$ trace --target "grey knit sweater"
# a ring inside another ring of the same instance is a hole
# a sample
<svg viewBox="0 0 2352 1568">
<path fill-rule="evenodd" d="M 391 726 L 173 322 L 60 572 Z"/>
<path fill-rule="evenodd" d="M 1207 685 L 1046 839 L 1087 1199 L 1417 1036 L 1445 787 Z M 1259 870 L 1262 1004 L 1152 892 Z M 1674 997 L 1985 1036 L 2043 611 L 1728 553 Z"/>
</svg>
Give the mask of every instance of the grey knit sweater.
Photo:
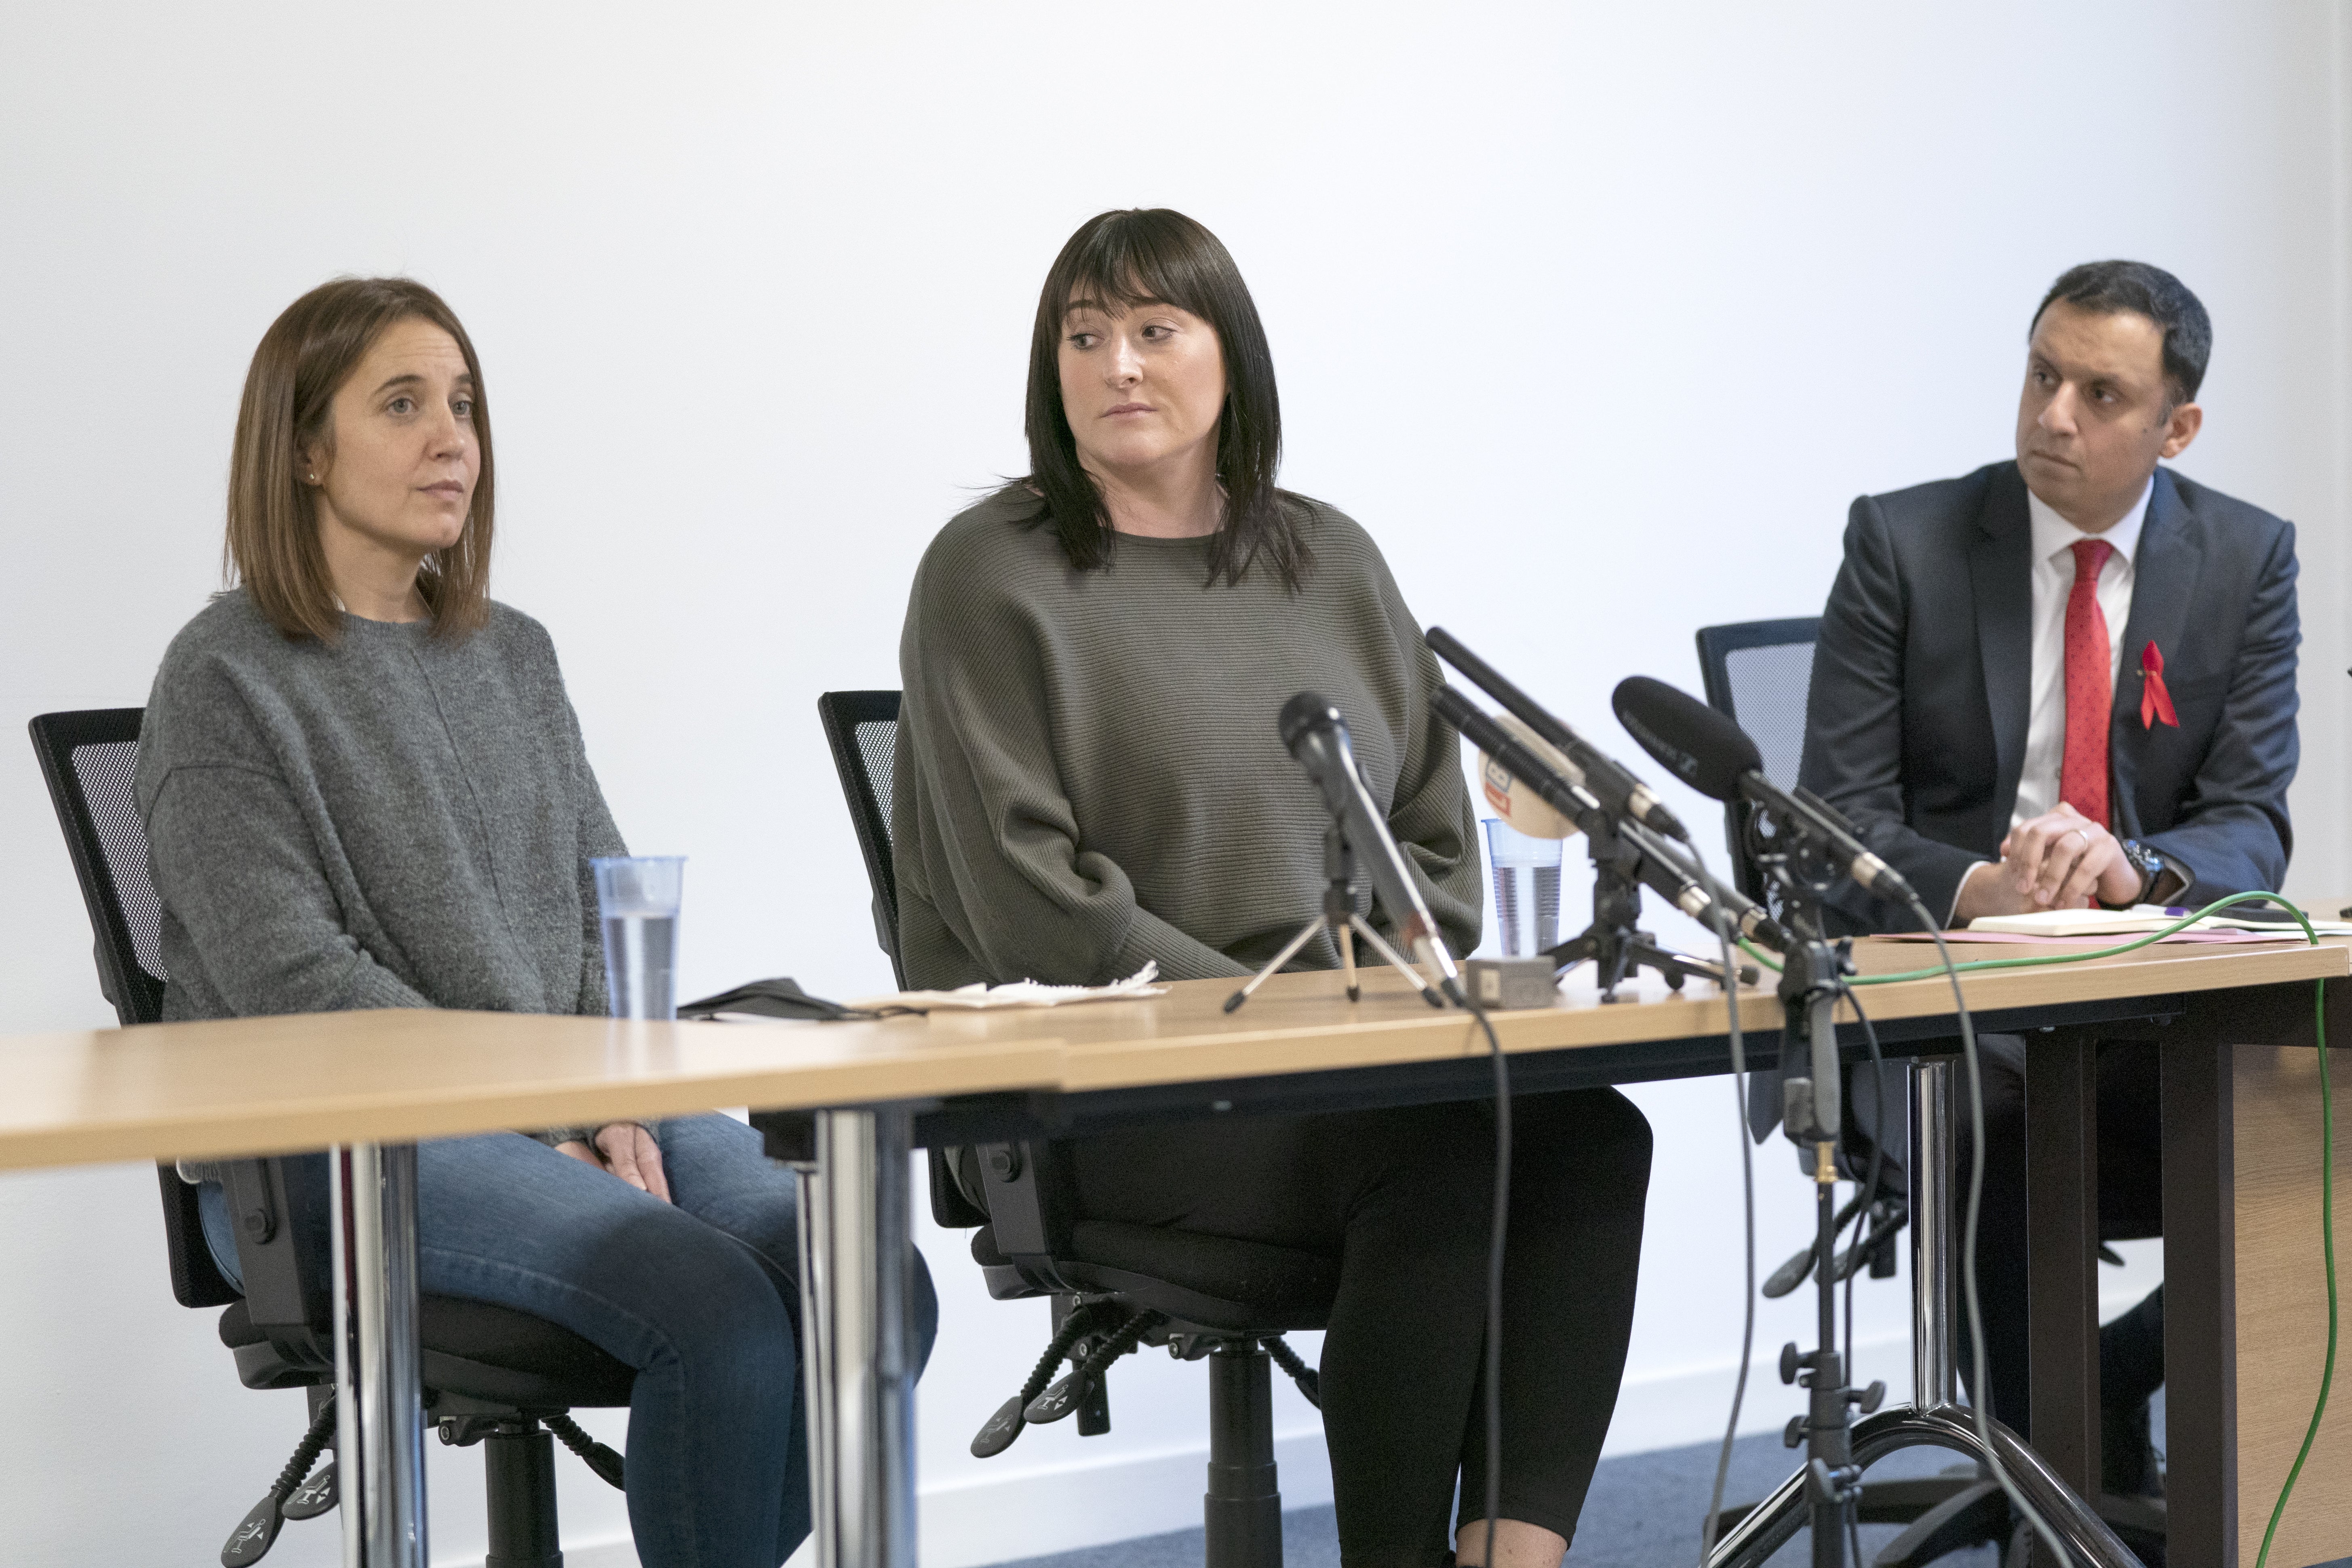
<svg viewBox="0 0 2352 1568">
<path fill-rule="evenodd" d="M 1465 953 L 1478 942 L 1482 881 L 1456 734 L 1427 712 L 1440 672 L 1375 545 L 1360 527 L 1333 509 L 1314 504 L 1307 535 L 1316 560 L 1294 595 L 1261 563 L 1234 585 L 1205 585 L 1208 541 L 1118 536 L 1108 571 L 1072 571 L 1053 531 L 1016 522 L 1035 502 L 1017 490 L 1000 493 L 949 522 L 919 567 L 901 641 L 902 698 L 892 810 L 901 952 L 909 983 L 923 987 L 1033 978 L 1050 983 L 1105 983 L 1154 961 L 1170 979 L 1239 974 L 1265 962 L 1321 906 L 1325 815 L 1318 794 L 1278 740 L 1276 717 L 1290 696 L 1311 688 L 1336 700 L 1349 722 L 1356 758 L 1452 947 Z M 1299 963 L 1329 967 L 1339 954 L 1320 937 Z"/>
<path fill-rule="evenodd" d="M 586 857 L 625 853 L 591 772 L 548 634 L 531 618 L 496 604 L 483 630 L 456 644 L 432 637 L 429 623 L 389 624 L 346 616 L 338 644 L 287 640 L 236 590 L 219 597 L 176 636 L 163 659 L 142 724 L 134 786 L 162 901 L 166 1017 L 186 1019 L 377 1007 L 442 1007 L 547 1013 L 603 1013 L 606 996 L 596 908 Z"/>
</svg>

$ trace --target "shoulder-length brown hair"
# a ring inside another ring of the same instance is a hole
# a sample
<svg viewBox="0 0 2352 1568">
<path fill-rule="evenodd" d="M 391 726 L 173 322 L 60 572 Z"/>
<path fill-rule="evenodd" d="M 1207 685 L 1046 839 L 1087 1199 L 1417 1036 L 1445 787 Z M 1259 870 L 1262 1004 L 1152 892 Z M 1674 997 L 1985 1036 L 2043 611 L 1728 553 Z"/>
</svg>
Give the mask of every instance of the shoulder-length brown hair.
<svg viewBox="0 0 2352 1568">
<path fill-rule="evenodd" d="M 1216 474 L 1226 493 L 1226 525 L 1211 540 L 1208 582 L 1237 583 L 1262 555 L 1286 589 L 1297 591 L 1313 558 L 1304 532 L 1309 503 L 1274 485 L 1280 452 L 1280 415 L 1271 353 L 1255 303 L 1229 252 L 1206 226 L 1170 208 L 1102 212 L 1074 233 L 1048 271 L 1034 325 L 1024 420 L 1033 472 L 1022 483 L 1044 500 L 1027 523 L 1054 528 L 1072 565 L 1081 571 L 1108 566 L 1115 535 L 1099 485 L 1081 466 L 1060 391 L 1059 347 L 1071 302 L 1075 297 L 1128 308 L 1156 300 L 1202 318 L 1217 333 L 1227 375 L 1227 395 L 1217 430 Z"/>
<path fill-rule="evenodd" d="M 337 640 L 341 616 L 319 537 L 311 488 L 301 482 L 305 448 L 332 451 L 332 397 L 386 328 L 404 319 L 421 319 L 442 328 L 457 342 L 472 379 L 478 471 L 466 528 L 455 543 L 429 556 L 419 572 L 417 588 L 433 614 L 435 637 L 462 639 L 487 619 L 488 565 L 493 530 L 494 463 L 483 379 L 475 349 L 455 313 L 433 289 L 405 278 L 345 279 L 316 288 L 291 304 L 268 329 L 251 361 L 236 422 L 227 497 L 224 576 L 232 585 L 241 583 L 258 610 L 289 639 Z"/>
</svg>

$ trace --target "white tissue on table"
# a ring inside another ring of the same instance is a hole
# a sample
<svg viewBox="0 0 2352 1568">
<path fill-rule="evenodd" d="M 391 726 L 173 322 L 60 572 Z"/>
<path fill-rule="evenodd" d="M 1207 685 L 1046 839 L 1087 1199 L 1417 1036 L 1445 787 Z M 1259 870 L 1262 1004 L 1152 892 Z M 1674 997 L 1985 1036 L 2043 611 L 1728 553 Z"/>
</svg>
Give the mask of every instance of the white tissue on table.
<svg viewBox="0 0 2352 1568">
<path fill-rule="evenodd" d="M 1044 1007 L 1094 1001 L 1146 997 L 1166 994 L 1166 987 L 1152 984 L 1159 975 L 1156 961 L 1150 961 L 1133 975 L 1110 984 L 1099 986 L 1050 985 L 1029 980 L 991 986 L 980 982 L 953 990 L 911 991 L 860 1000 L 849 1005 L 862 1008 L 958 1009 L 976 1010 L 1020 1007 Z"/>
</svg>

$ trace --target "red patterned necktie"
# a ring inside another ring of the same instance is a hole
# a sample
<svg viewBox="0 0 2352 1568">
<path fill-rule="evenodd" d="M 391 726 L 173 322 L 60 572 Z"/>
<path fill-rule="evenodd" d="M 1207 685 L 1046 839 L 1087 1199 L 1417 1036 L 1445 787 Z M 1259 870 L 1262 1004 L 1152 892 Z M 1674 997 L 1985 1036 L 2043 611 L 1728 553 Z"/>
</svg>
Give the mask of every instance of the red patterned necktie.
<svg viewBox="0 0 2352 1568">
<path fill-rule="evenodd" d="M 2104 826 L 2109 825 L 2109 738 L 2112 685 L 2109 630 L 2097 599 L 2098 576 L 2114 546 L 2102 540 L 2083 540 L 2072 545 L 2076 569 L 2064 616 L 2065 735 L 2060 797 L 2084 816 Z"/>
</svg>

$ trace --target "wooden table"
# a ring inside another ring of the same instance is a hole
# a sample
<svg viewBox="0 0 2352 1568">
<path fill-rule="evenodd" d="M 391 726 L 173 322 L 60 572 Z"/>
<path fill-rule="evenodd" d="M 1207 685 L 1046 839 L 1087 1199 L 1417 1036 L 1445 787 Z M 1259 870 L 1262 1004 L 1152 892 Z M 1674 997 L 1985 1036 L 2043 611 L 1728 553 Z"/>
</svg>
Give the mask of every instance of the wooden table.
<svg viewBox="0 0 2352 1568">
<path fill-rule="evenodd" d="M 823 1109 L 833 1132 L 828 1214 L 905 1226 L 904 1151 L 914 1140 L 1082 1129 L 1122 1121 L 1479 1096 L 1488 1088 L 1485 1038 L 1464 1015 L 1434 1013 L 1384 976 L 1352 1007 L 1328 973 L 1278 976 L 1237 1015 L 1221 1011 L 1228 983 L 1190 982 L 1156 999 L 1060 1009 L 769 1028 L 448 1013 L 382 1012 L 142 1027 L 0 1038 L 0 1169 L 108 1161 L 392 1149 L 424 1138 L 742 1105 Z M 2102 1029 L 2168 1018 L 2167 1084 L 2209 1095 L 2167 1168 L 2168 1227 L 2168 1292 L 2175 1341 L 2232 1346 L 2205 1373 L 2168 1363 L 2177 1562 L 2229 1562 L 2240 1531 L 2210 1555 L 2181 1547 L 2239 1517 L 2237 1463 L 2258 1486 L 2291 1423 L 2271 1391 L 2307 1414 L 2317 1363 L 2301 1344 L 2268 1337 L 2250 1354 L 2242 1331 L 2271 1321 L 2230 1279 L 2316 1280 L 2309 1247 L 2290 1241 L 2299 1193 L 2297 1108 L 2294 998 L 2308 1030 L 2310 980 L 2352 973 L 2344 941 L 2320 946 L 2168 946 L 2083 965 L 1970 975 L 1965 988 L 1980 1030 L 2053 1031 L 2037 1053 L 2073 1062 Z M 1533 1089 L 1724 1071 L 1727 1018 L 1722 998 L 1653 993 L 1613 1007 L 1571 991 L 1558 1007 L 1495 1016 L 1518 1088 Z M 841 1495 L 870 1503 L 862 1518 L 830 1521 L 842 1564 L 890 1562 L 891 1513 L 911 1506 L 901 1433 L 868 1407 Z M 1938 979 L 1869 987 L 1864 1001 L 1891 1057 L 1950 1050 L 1949 987 Z M 2075 1393 L 2043 1405 L 2043 1341 L 2085 1355 L 2079 1317 L 2045 1335 L 2042 1321 L 2073 1298 L 2036 1288 L 2036 1421 L 2089 1423 L 2093 1446 L 2062 1463 L 2066 1479 L 2095 1477 L 2095 1394 L 2070 1367 L 2052 1371 Z M 829 1265 L 871 1319 L 886 1252 L 872 1235 L 838 1234 Z M 1742 996 L 1741 1017 L 1759 1065 L 1776 1058 L 1780 1008 L 1761 992 Z M 2210 1464 L 2183 1424 L 2184 1393 L 2196 1410 L 2223 1405 L 2232 1419 Z M 1856 955 L 1867 973 L 1927 966 L 1932 948 L 1871 941 Z M 2311 1498 L 2334 1489 L 2306 1469 L 2314 1545 L 2298 1551 L 2352 1552 Z M 2086 1237 L 2079 1186 L 2032 1222 L 2061 1236 Z M 2200 1270 L 2212 1276 L 2216 1313 L 2181 1305 Z M 369 1562 L 415 1560 L 396 1546 L 363 1546 Z M 357 1300 L 354 1314 L 394 1313 L 391 1300 Z M 386 1421 L 403 1402 L 379 1372 Z M 2227 1243 L 2198 1258 L 2221 1220 L 2226 1212 Z M 2238 1338 L 2206 1339 L 2222 1310 Z M 404 1288 L 397 1269 L 380 1284 L 388 1298 Z"/>
</svg>

